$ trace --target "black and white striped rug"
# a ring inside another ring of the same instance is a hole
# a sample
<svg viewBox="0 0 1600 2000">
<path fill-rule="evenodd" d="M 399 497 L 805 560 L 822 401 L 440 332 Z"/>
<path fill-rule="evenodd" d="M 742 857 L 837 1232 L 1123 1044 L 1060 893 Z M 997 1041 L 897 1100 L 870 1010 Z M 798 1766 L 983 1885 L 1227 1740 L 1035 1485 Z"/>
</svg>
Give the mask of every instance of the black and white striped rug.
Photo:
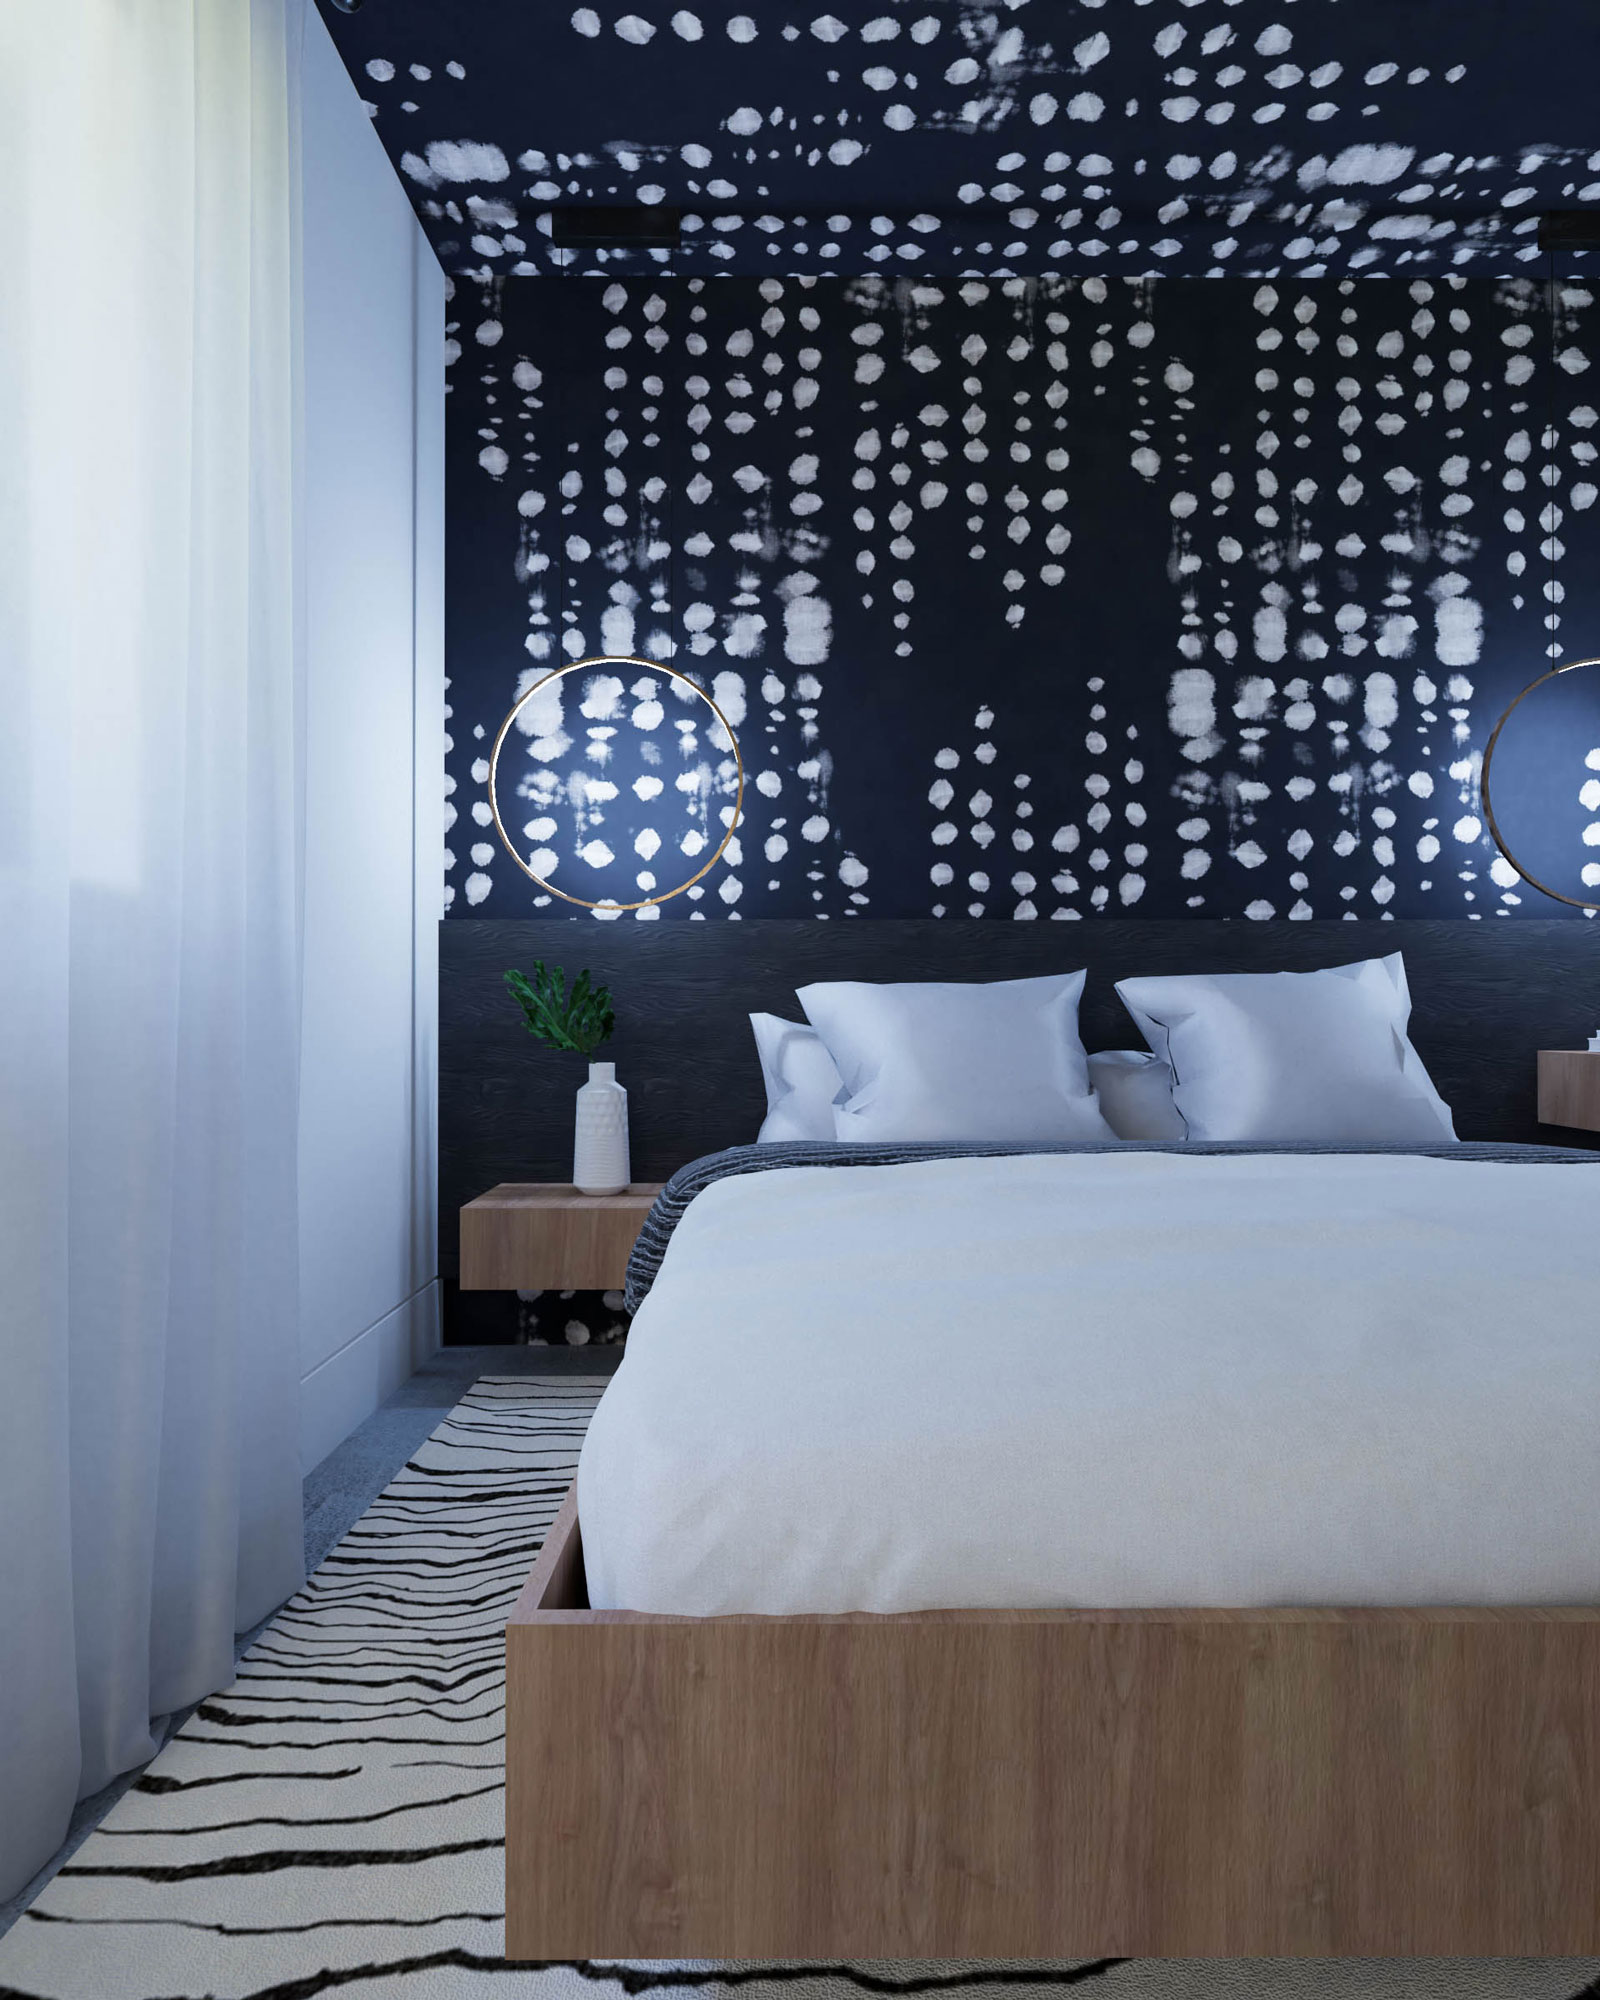
<svg viewBox="0 0 1600 2000">
<path fill-rule="evenodd" d="M 963 2000 L 1013 2000 L 1018 1989 L 1092 1989 L 1119 2000 L 1562 2000 L 1600 1993 L 1600 1961 L 1097 1961 L 1056 1965 L 506 1965 L 502 1953 L 503 1621 L 565 1491 L 604 1378 L 481 1379 L 244 1657 L 237 1681 L 202 1707 L 0 1944 L 0 1995 L 40 2000 L 310 2000 L 335 1992 L 361 2000 L 469 2000 L 480 1993 L 535 2000 L 726 1990 L 756 2000 L 961 1993 Z"/>
</svg>

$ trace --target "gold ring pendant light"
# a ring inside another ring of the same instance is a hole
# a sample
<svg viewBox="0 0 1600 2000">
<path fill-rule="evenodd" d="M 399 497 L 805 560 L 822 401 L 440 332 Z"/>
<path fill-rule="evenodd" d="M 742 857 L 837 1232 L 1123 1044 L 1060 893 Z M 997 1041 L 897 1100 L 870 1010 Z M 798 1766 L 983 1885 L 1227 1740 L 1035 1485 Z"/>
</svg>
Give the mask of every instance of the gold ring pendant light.
<svg viewBox="0 0 1600 2000">
<path fill-rule="evenodd" d="M 1564 662 L 1531 681 L 1509 704 L 1496 723 L 1486 745 L 1481 769 L 1479 789 L 1486 823 L 1497 850 L 1522 880 L 1544 895 L 1567 906 L 1588 912 L 1600 911 L 1600 902 L 1567 895 L 1537 878 L 1512 852 L 1499 826 L 1493 807 L 1491 788 L 1491 767 L 1500 736 L 1521 704 L 1547 683 L 1579 670 L 1600 667 L 1600 656 Z M 1539 242 L 1550 251 L 1547 285 L 1547 307 L 1551 331 L 1550 350 L 1551 399 L 1547 420 L 1552 441 L 1556 436 L 1555 365 L 1557 307 L 1554 239 L 1547 241 L 1542 228 Z M 1557 553 L 1552 527 L 1548 545 L 1552 602 L 1557 601 L 1555 591 Z"/>
<path fill-rule="evenodd" d="M 709 693 L 684 672 L 655 662 L 626 656 L 596 656 L 557 668 L 530 686 L 516 702 L 500 726 L 493 745 L 488 769 L 488 800 L 496 832 L 517 865 L 543 891 L 582 908 L 622 913 L 660 904 L 686 891 L 710 872 L 725 851 L 740 821 L 745 776 L 736 736 L 723 713 Z M 539 875 L 521 855 L 503 823 L 497 795 L 497 770 L 502 747 L 521 710 L 537 693 L 568 675 L 581 671 L 625 666 L 664 676 L 688 689 L 704 703 L 728 738 L 736 766 L 737 786 L 733 813 L 719 845 L 697 872 L 675 887 L 629 903 L 590 900 L 570 894 Z"/>
<path fill-rule="evenodd" d="M 1552 888 L 1530 872 L 1510 849 L 1499 827 L 1492 804 L 1491 785 L 1491 768 L 1495 750 L 1502 732 L 1521 703 L 1541 687 L 1562 676 L 1582 669 L 1600 667 L 1600 657 L 1567 662 L 1538 677 L 1517 695 L 1497 721 L 1486 746 L 1481 770 L 1480 791 L 1486 821 L 1492 838 L 1501 855 L 1523 880 L 1546 896 L 1572 907 L 1587 911 L 1600 911 L 1600 903 L 1570 896 Z"/>
</svg>

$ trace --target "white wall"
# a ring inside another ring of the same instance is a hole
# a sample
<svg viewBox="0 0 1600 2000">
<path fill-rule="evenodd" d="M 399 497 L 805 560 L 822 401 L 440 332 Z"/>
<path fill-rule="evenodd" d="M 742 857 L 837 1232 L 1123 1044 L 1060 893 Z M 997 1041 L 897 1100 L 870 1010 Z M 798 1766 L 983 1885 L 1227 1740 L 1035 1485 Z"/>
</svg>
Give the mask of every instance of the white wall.
<svg viewBox="0 0 1600 2000">
<path fill-rule="evenodd" d="M 318 15 L 308 8 L 304 102 L 305 471 L 307 674 L 304 997 L 300 1148 L 301 1201 L 302 1457 L 312 1467 L 399 1385 L 440 1342 L 435 1217 L 436 961 L 443 831 L 443 277 Z"/>
</svg>

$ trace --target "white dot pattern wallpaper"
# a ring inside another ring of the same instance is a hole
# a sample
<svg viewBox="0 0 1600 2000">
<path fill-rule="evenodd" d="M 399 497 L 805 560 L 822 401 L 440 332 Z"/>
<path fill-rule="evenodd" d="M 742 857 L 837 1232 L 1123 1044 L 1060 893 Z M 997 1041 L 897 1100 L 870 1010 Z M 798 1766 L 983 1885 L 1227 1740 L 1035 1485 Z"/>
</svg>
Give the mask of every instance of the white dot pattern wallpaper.
<svg viewBox="0 0 1600 2000">
<path fill-rule="evenodd" d="M 1497 853 L 1483 823 L 1478 774 L 1494 718 L 1541 671 L 1600 651 L 1596 477 L 1600 391 L 1591 251 L 1540 248 L 1542 215 L 1600 207 L 1589 0 L 996 0 L 885 0 L 830 11 L 367 3 L 327 22 L 450 282 L 448 905 L 453 916 L 573 915 L 571 898 L 628 905 L 689 881 L 730 833 L 739 778 L 733 745 L 702 704 L 647 663 L 688 673 L 722 708 L 744 761 L 743 815 L 719 858 L 687 891 L 617 922 L 935 914 L 1052 922 L 1123 913 L 1267 918 L 1558 915 Z M 1571 895 L 1600 894 L 1600 671 L 1530 703 L 1495 772 L 1518 856 Z M 604 206 L 676 225 L 677 247 L 565 246 L 557 215 Z M 504 851 L 489 812 L 489 756 L 502 717 L 543 674 L 598 654 L 646 661 L 573 673 L 524 707 L 497 771 L 506 829 L 541 888 Z"/>
<path fill-rule="evenodd" d="M 456 281 L 451 334 L 449 891 L 456 914 L 571 914 L 524 877 L 494 837 L 487 800 L 488 748 L 513 700 L 556 666 L 599 654 L 641 655 L 697 676 L 734 728 L 747 772 L 742 820 L 721 862 L 661 916 L 953 914 L 1048 920 L 1116 913 L 1282 918 L 1555 913 L 1493 851 L 1477 786 L 1487 730 L 1514 693 L 1600 623 L 1596 568 L 1595 309 L 1584 283 L 1439 278 L 1359 280 L 927 279 Z M 688 878 L 727 831 L 737 777 L 729 745 L 701 705 L 642 668 L 574 673 L 533 698 L 502 753 L 498 784 L 508 828 L 539 874 L 571 895 L 628 902 Z M 1582 853 L 1600 837 L 1600 713 L 1553 767 L 1570 781 L 1544 796 L 1532 845 L 1575 881 L 1600 882 Z"/>
<path fill-rule="evenodd" d="M 509 1 L 365 0 L 354 16 L 327 8 L 327 22 L 447 270 L 524 276 L 573 269 L 573 254 L 551 240 L 551 210 L 596 202 L 682 210 L 682 273 L 1118 270 L 1203 275 L 1455 269 L 1493 275 L 1535 258 L 1538 212 L 1600 201 L 1600 157 L 1591 107 L 1594 18 L 1584 0 L 963 0 L 842 0 L 836 12 L 778 5 L 635 11 Z M 636 269 L 667 253 L 606 249 L 581 252 L 578 267 Z"/>
</svg>

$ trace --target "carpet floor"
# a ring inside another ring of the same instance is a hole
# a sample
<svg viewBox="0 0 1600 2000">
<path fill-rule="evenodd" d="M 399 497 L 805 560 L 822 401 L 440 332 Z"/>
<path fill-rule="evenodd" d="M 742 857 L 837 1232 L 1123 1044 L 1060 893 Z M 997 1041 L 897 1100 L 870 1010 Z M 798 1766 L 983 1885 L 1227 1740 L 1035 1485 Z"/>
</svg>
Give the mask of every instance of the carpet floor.
<svg viewBox="0 0 1600 2000">
<path fill-rule="evenodd" d="M 309 2000 L 338 1991 L 361 2000 L 465 2000 L 490 1992 L 514 2000 L 562 2000 L 603 1987 L 619 1994 L 735 1990 L 754 2000 L 941 1993 L 991 2000 L 1018 1990 L 1093 1989 L 1109 2000 L 1543 2000 L 1600 1995 L 1600 1960 L 1092 1961 L 1056 1964 L 693 1965 L 574 1963 L 508 1966 L 503 1950 L 503 1620 L 566 1488 L 604 1377 L 482 1378 L 357 1521 L 241 1660 L 237 1681 L 206 1700 L 0 1944 L 0 1995 L 25 2000 Z"/>
</svg>

